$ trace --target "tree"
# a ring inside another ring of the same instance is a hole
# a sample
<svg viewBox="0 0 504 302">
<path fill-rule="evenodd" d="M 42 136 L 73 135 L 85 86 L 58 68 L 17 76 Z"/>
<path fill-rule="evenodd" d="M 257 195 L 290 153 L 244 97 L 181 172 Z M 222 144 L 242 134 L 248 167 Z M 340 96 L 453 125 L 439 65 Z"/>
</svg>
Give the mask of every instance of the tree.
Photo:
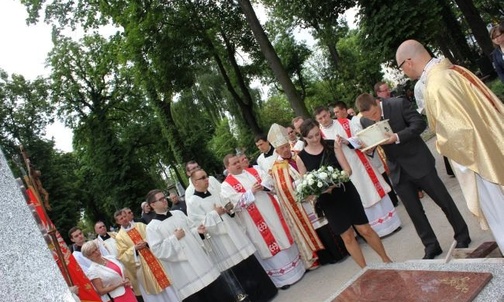
<svg viewBox="0 0 504 302">
<path fill-rule="evenodd" d="M 77 161 L 72 154 L 55 151 L 54 142 L 43 138 L 45 126 L 53 120 L 51 116 L 54 109 L 49 100 L 50 89 L 46 79 L 40 77 L 32 81 L 27 81 L 23 76 L 14 74 L 10 76 L 1 69 L 0 74 L 0 144 L 16 177 L 23 177 L 22 170 L 27 172 L 20 153 L 20 144 L 26 151 L 32 165 L 32 169 L 41 171 L 40 179 L 45 190 L 49 192 L 49 200 L 51 209 L 47 211 L 53 222 L 62 233 L 63 237 L 66 238 L 66 231 L 76 224 L 81 214 L 82 200 L 79 195 L 78 181 L 76 177 Z"/>
<path fill-rule="evenodd" d="M 308 28 L 312 29 L 313 36 L 318 40 L 320 44 L 327 48 L 333 67 L 337 70 L 341 59 L 336 46 L 343 33 L 348 30 L 346 22 L 340 22 L 339 17 L 348 9 L 355 5 L 355 1 L 343 0 L 334 0 L 330 1 L 324 0 L 295 1 L 279 0 L 266 0 L 265 2 L 271 9 L 276 17 L 285 22 L 290 22 L 292 27 L 298 26 L 302 28 Z"/>
<path fill-rule="evenodd" d="M 308 111 L 299 96 L 294 85 L 288 75 L 265 32 L 257 17 L 253 8 L 249 0 L 238 0 L 238 2 L 259 45 L 263 54 L 268 62 L 269 65 L 283 89 L 296 115 L 308 116 Z"/>
<path fill-rule="evenodd" d="M 234 153 L 237 147 L 238 147 L 238 143 L 236 139 L 232 134 L 229 125 L 228 119 L 224 118 L 220 122 L 216 130 L 213 138 L 209 142 L 210 147 L 213 151 L 213 152 L 218 158 L 222 160 L 226 154 Z M 219 174 L 223 171 L 215 171 Z"/>
<path fill-rule="evenodd" d="M 114 211 L 125 206 L 138 205 L 155 182 L 141 165 L 134 151 L 135 145 L 122 141 L 116 130 L 120 129 L 117 125 L 134 122 L 131 115 L 143 100 L 143 94 L 134 86 L 131 69 L 119 63 L 117 56 L 119 44 L 116 38 L 109 41 L 96 34 L 91 36 L 86 36 L 78 43 L 61 36 L 55 37 L 55 47 L 49 54 L 49 61 L 53 70 L 51 77 L 53 90 L 52 101 L 58 108 L 60 116 L 66 118 L 67 125 L 74 127 L 74 137 L 75 151 L 79 159 L 80 170 L 79 174 L 83 181 L 82 186 L 83 194 L 87 199 L 85 203 L 88 216 L 94 220 L 110 217 Z"/>
<path fill-rule="evenodd" d="M 380 55 L 380 62 L 392 62 L 395 58 L 395 52 L 398 46 L 406 39 L 415 39 L 426 44 L 436 45 L 436 36 L 441 20 L 440 8 L 437 4 L 436 0 L 403 1 L 401 2 L 389 0 L 382 1 L 368 0 L 359 0 L 360 27 L 365 38 L 362 42 L 365 49 L 375 52 Z"/>
<path fill-rule="evenodd" d="M 45 133 L 45 127 L 53 121 L 51 115 L 54 109 L 48 102 L 48 98 L 49 88 L 45 79 L 40 77 L 32 81 L 28 81 L 21 75 L 12 74 L 10 77 L 4 70 L 0 69 L 0 143 L 3 147 L 6 158 L 9 160 L 14 156 L 19 154 L 19 144 L 39 140 Z"/>
<path fill-rule="evenodd" d="M 453 11 L 453 8 L 449 1 L 445 0 L 438 0 L 439 5 L 441 8 L 442 19 L 445 25 L 440 31 L 437 37 L 438 43 L 441 49 L 444 45 L 448 45 L 449 50 L 442 50 L 443 54 L 453 62 L 462 65 L 475 67 L 475 55 L 468 45 L 466 36 L 463 31 L 461 25 L 458 21 Z M 453 53 L 454 58 L 447 55 L 449 53 Z"/>
<path fill-rule="evenodd" d="M 455 2 L 461 11 L 465 18 L 475 38 L 484 54 L 488 57 L 490 56 L 493 49 L 492 43 L 487 30 L 486 25 L 483 21 L 479 12 L 474 4 L 472 0 L 455 0 Z"/>
</svg>

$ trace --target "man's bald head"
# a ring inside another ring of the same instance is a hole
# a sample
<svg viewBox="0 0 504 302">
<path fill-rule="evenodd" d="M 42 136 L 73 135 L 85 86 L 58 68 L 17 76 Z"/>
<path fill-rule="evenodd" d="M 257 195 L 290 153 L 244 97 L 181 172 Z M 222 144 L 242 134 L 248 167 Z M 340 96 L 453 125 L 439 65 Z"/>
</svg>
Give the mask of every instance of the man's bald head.
<svg viewBox="0 0 504 302">
<path fill-rule="evenodd" d="M 413 79 L 418 79 L 421 75 L 424 69 L 425 65 L 429 62 L 432 57 L 422 44 L 415 40 L 406 40 L 399 46 L 396 52 L 396 61 L 399 67 L 409 78 Z"/>
</svg>

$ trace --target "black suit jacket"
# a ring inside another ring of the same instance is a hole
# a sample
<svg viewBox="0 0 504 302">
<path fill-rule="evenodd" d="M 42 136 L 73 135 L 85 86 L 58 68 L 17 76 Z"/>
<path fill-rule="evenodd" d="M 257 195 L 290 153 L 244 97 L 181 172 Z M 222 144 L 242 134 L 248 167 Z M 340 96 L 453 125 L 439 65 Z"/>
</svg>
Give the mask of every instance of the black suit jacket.
<svg viewBox="0 0 504 302">
<path fill-rule="evenodd" d="M 411 104 L 408 100 L 401 98 L 389 98 L 382 101 L 383 108 L 382 112 L 384 119 L 388 119 L 393 132 L 398 134 L 400 144 L 395 144 L 381 145 L 387 156 L 387 162 L 391 171 L 390 178 L 394 184 L 398 184 L 402 172 L 404 172 L 414 179 L 418 179 L 424 177 L 435 168 L 435 159 L 420 135 L 425 130 L 427 125 L 423 118 L 417 111 L 412 108 Z M 365 118 L 361 118 L 361 123 L 363 127 L 367 127 L 375 123 L 375 122 Z"/>
</svg>

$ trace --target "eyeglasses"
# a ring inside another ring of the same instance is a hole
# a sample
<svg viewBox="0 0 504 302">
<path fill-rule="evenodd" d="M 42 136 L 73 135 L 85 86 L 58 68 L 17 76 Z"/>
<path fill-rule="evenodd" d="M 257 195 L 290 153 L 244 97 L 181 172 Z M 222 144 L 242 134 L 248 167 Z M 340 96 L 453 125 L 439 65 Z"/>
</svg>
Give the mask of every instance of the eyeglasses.
<svg viewBox="0 0 504 302">
<path fill-rule="evenodd" d="M 164 196 L 160 198 L 150 203 L 160 202 L 163 201 L 167 201 L 167 200 L 166 196 Z"/>
<path fill-rule="evenodd" d="M 191 172 L 195 170 L 200 169 L 200 166 L 198 165 L 196 166 L 195 166 L 187 170 L 189 172 Z"/>
<path fill-rule="evenodd" d="M 204 180 L 208 178 L 208 177 L 209 176 L 205 175 L 199 178 L 195 179 L 196 181 L 200 180 Z"/>
<path fill-rule="evenodd" d="M 408 58 L 404 60 L 398 67 L 400 69 L 407 60 L 411 60 L 411 58 Z"/>
</svg>

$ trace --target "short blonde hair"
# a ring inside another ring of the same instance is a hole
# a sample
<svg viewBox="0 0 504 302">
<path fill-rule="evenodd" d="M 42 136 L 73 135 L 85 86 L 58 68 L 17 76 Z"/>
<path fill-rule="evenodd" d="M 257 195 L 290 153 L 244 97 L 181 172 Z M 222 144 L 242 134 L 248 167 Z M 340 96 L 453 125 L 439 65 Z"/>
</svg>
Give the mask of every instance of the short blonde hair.
<svg viewBox="0 0 504 302">
<path fill-rule="evenodd" d="M 87 258 L 98 248 L 97 244 L 93 241 L 86 241 L 81 248 L 81 253 Z"/>
</svg>

